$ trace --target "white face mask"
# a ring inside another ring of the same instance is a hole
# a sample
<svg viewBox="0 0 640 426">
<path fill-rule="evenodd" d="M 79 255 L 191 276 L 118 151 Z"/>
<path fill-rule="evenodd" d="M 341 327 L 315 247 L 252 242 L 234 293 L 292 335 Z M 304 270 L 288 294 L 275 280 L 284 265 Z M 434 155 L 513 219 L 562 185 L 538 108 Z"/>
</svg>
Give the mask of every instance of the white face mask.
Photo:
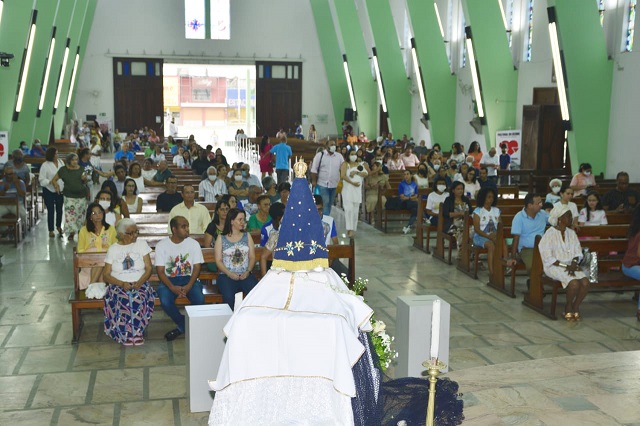
<svg viewBox="0 0 640 426">
<path fill-rule="evenodd" d="M 466 162 L 466 164 L 470 167 L 474 166 L 473 165 L 473 162 Z"/>
<path fill-rule="evenodd" d="M 208 179 L 213 182 L 216 181 L 217 177 L 217 175 L 208 175 Z"/>
<path fill-rule="evenodd" d="M 440 164 L 434 164 L 433 167 L 435 171 L 438 171 L 440 168 Z"/>
<path fill-rule="evenodd" d="M 554 187 L 551 188 L 551 189 L 554 194 L 558 194 L 560 192 L 561 188 L 561 187 L 554 186 Z"/>
<path fill-rule="evenodd" d="M 334 145 L 335 146 L 330 146 L 329 148 L 329 152 L 334 153 L 336 150 L 336 146 Z"/>
<path fill-rule="evenodd" d="M 111 202 L 109 201 L 103 200 L 99 200 L 98 203 L 104 210 L 108 210 L 110 207 Z"/>
<path fill-rule="evenodd" d="M 235 181 L 239 182 L 243 180 L 243 177 L 240 175 L 235 175 L 234 178 Z"/>
<path fill-rule="evenodd" d="M 437 188 L 438 192 L 444 192 L 446 189 L 446 185 L 437 185 Z"/>
<path fill-rule="evenodd" d="M 355 162 L 357 160 L 357 156 L 355 155 L 351 155 L 349 158 L 351 162 Z"/>
<path fill-rule="evenodd" d="M 591 171 L 585 171 L 584 174 L 585 176 L 589 176 L 591 175 Z"/>
</svg>

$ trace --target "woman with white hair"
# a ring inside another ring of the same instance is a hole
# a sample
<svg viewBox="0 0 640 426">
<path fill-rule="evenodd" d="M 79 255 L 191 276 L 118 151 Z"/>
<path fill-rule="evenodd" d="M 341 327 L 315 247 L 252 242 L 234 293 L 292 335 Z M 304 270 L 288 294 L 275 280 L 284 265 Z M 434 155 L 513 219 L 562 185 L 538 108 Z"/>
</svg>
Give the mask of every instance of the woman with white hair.
<svg viewBox="0 0 640 426">
<path fill-rule="evenodd" d="M 539 249 L 545 274 L 549 277 L 560 282 L 566 290 L 566 304 L 563 316 L 568 321 L 577 321 L 581 319 L 579 308 L 588 291 L 589 280 L 579 267 L 579 262 L 582 257 L 581 245 L 575 232 L 571 227 L 573 219 L 572 212 L 566 204 L 556 203 L 550 214 L 548 222 L 552 226 L 547 229 L 539 244 Z"/>
<path fill-rule="evenodd" d="M 69 233 L 68 238 L 71 242 L 75 235 L 84 225 L 87 202 L 88 189 L 87 184 L 88 180 L 91 179 L 91 175 L 84 170 L 79 164 L 79 157 L 75 154 L 69 154 L 66 158 L 66 165 L 60 168 L 50 182 L 57 193 L 62 193 L 64 197 L 64 202 L 65 230 Z M 59 184 L 60 179 L 64 184 L 63 186 Z"/>
<path fill-rule="evenodd" d="M 139 233 L 135 221 L 125 217 L 116 224 L 116 229 L 118 242 L 110 246 L 106 255 L 103 273 L 104 280 L 108 285 L 107 293 L 104 300 L 104 312 L 105 316 L 104 325 L 105 334 L 124 346 L 138 346 L 144 344 L 144 332 L 153 314 L 155 295 L 153 290 L 147 281 L 152 272 L 152 263 L 150 257 L 151 249 L 145 241 L 137 239 Z"/>
<path fill-rule="evenodd" d="M 551 190 L 546 196 L 545 201 L 549 203 L 554 204 L 559 201 L 560 201 L 561 197 L 560 197 L 559 193 L 562 187 L 562 182 L 559 178 L 554 178 L 549 182 L 549 186 Z"/>
</svg>

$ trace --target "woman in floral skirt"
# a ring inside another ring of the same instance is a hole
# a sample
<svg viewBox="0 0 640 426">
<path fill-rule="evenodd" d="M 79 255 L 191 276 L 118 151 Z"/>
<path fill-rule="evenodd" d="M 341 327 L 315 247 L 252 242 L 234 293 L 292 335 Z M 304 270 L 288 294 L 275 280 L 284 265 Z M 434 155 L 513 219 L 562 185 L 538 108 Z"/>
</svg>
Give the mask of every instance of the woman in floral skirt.
<svg viewBox="0 0 640 426">
<path fill-rule="evenodd" d="M 144 240 L 137 241 L 139 232 L 135 222 L 131 219 L 126 218 L 119 221 L 116 226 L 118 243 L 110 246 L 107 252 L 103 274 L 105 282 L 109 284 L 104 302 L 105 319 L 104 324 L 105 333 L 117 342 L 127 346 L 140 345 L 144 344 L 144 332 L 153 314 L 155 295 L 153 290 L 147 281 L 152 272 L 152 263 L 150 259 L 151 249 Z"/>
</svg>

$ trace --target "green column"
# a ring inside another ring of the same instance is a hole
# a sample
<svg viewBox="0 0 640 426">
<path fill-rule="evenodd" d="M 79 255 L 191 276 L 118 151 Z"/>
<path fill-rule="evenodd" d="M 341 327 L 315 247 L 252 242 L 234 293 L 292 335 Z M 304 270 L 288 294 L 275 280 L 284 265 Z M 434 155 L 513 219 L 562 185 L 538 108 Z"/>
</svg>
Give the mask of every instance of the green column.
<svg viewBox="0 0 640 426">
<path fill-rule="evenodd" d="M 14 54 L 14 59 L 10 61 L 10 66 L 0 68 L 0 93 L 3 100 L 0 104 L 0 130 L 9 131 L 9 143 L 10 149 L 17 148 L 20 140 L 14 137 L 12 128 L 13 124 L 12 118 L 15 106 L 17 88 L 20 68 L 26 42 L 30 27 L 32 8 L 32 2 L 26 1 L 4 1 L 2 20 L 0 26 L 1 51 Z"/>
<path fill-rule="evenodd" d="M 371 54 L 366 48 L 354 0 L 334 0 L 334 2 L 345 51 L 348 58 L 349 66 L 355 93 L 357 109 L 359 130 L 365 132 L 370 138 L 378 135 L 377 123 L 378 109 L 377 88 L 372 76 L 369 58 Z"/>
<path fill-rule="evenodd" d="M 411 83 L 407 76 L 390 6 L 388 0 L 366 0 L 367 9 L 372 30 L 378 61 L 383 82 L 389 117 L 389 129 L 398 135 L 411 133 L 411 96 L 410 91 Z"/>
<path fill-rule="evenodd" d="M 608 59 L 603 28 L 600 26 L 596 3 L 586 2 L 577 7 L 575 1 L 559 0 L 550 0 L 548 6 L 555 6 L 560 47 L 563 51 L 568 89 L 567 92 L 572 130 L 568 132 L 568 138 L 572 170 L 577 171 L 580 163 L 585 162 L 591 163 L 594 173 L 606 172 L 608 131 L 610 117 L 613 63 Z"/>
<path fill-rule="evenodd" d="M 407 6 L 416 42 L 416 50 L 421 68 L 429 116 L 429 127 L 432 143 L 439 143 L 444 147 L 448 147 L 454 142 L 455 134 L 456 96 L 457 78 L 451 72 L 444 42 L 440 33 L 433 3 L 429 1 L 419 0 L 407 0 Z"/>
<path fill-rule="evenodd" d="M 337 134 L 341 133 L 341 123 L 344 117 L 343 113 L 345 108 L 351 108 L 351 104 L 346 77 L 344 71 L 342 54 L 339 44 L 328 0 L 311 0 L 311 5 L 315 21 L 317 34 L 320 44 L 325 69 L 329 86 L 335 120 Z"/>
<path fill-rule="evenodd" d="M 33 52 L 30 65 L 22 108 L 17 121 L 13 123 L 12 132 L 12 144 L 24 140 L 30 145 L 35 137 L 40 137 L 46 145 L 48 133 L 44 138 L 34 134 L 34 125 L 36 118 L 37 109 L 40 98 L 40 91 L 43 73 L 45 68 L 45 61 L 48 54 L 57 2 L 53 1 L 39 0 L 36 6 L 38 11 L 37 20 L 37 29 L 33 47 Z"/>
<path fill-rule="evenodd" d="M 92 23 L 93 13 L 95 10 L 96 0 L 77 0 L 75 12 L 70 27 L 69 38 L 71 39 L 69 57 L 67 66 L 63 80 L 61 95 L 57 110 L 53 118 L 55 137 L 59 137 L 65 123 L 66 114 L 65 109 L 71 81 L 77 47 L 80 46 L 80 52 L 81 56 L 85 53 L 87 39 L 81 40 L 81 37 L 85 30 L 85 26 L 83 24 L 88 17 L 92 18 L 88 23 L 86 30 L 89 31 Z M 76 84 L 79 74 L 79 69 L 76 73 Z M 68 110 L 71 115 L 72 106 Z M 79 62 L 78 68 L 81 66 Z"/>
<path fill-rule="evenodd" d="M 487 1 L 465 0 L 464 4 L 467 12 L 467 23 L 472 27 L 474 50 L 482 87 L 483 103 L 487 124 L 484 128 L 484 135 L 489 147 L 495 146 L 496 131 L 515 127 L 518 74 L 513 65 L 511 53 L 509 49 L 504 26 L 497 1 Z"/>
<path fill-rule="evenodd" d="M 67 36 L 71 23 L 72 19 L 75 15 L 74 11 L 75 1 L 61 0 L 59 6 L 57 14 L 53 23 L 56 27 L 56 44 L 51 60 L 52 62 L 49 79 L 42 111 L 41 116 L 35 118 L 35 125 L 34 137 L 39 138 L 44 142 L 48 141 L 53 117 L 52 113 L 57 86 L 58 77 L 64 54 Z M 60 133 L 58 129 L 55 137 L 60 137 Z M 40 76 L 38 79 L 38 94 L 39 90 Z M 48 37 L 50 37 L 50 27 L 47 31 L 49 32 Z M 44 71 L 41 68 L 40 72 Z"/>
</svg>

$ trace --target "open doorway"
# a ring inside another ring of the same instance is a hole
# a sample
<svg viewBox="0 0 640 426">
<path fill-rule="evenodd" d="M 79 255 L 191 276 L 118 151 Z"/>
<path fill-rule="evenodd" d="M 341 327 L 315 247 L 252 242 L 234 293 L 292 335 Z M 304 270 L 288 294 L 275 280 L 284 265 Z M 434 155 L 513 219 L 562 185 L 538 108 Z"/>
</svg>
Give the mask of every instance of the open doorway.
<svg viewBox="0 0 640 426">
<path fill-rule="evenodd" d="M 180 139 L 193 134 L 201 146 L 212 145 L 216 147 L 223 147 L 227 141 L 234 141 L 237 129 L 243 129 L 246 134 L 252 137 L 256 135 L 256 116 L 255 112 L 256 98 L 256 78 L 255 65 L 225 65 L 164 63 L 163 70 L 165 136 L 169 135 L 169 123 L 174 117 Z"/>
</svg>

